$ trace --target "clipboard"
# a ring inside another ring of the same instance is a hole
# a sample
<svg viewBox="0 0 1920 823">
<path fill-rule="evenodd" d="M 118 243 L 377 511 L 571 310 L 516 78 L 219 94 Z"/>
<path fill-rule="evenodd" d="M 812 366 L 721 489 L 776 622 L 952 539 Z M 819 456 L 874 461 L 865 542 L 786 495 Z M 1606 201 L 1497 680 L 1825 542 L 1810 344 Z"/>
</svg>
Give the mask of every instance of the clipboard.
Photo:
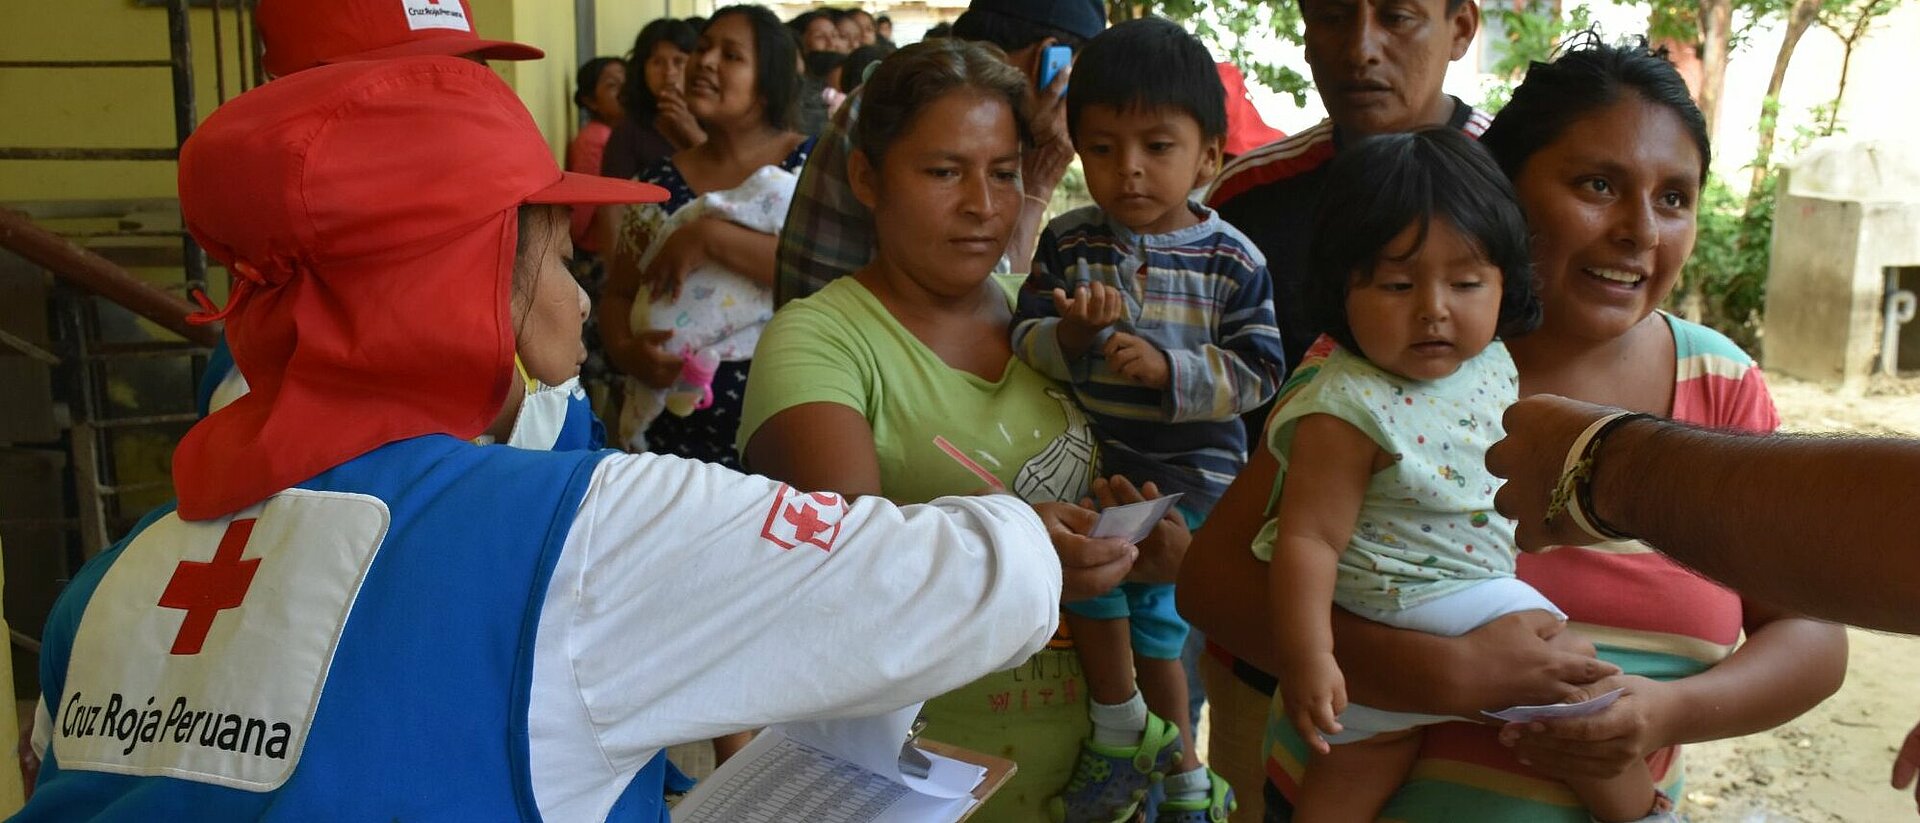
<svg viewBox="0 0 1920 823">
<path fill-rule="evenodd" d="M 921 737 L 917 745 L 928 752 L 986 768 L 987 772 L 981 783 L 972 790 L 972 796 L 982 804 L 1009 781 L 1018 768 L 1014 761 Z M 966 821 L 983 806 L 977 805 L 958 820 Z"/>
</svg>

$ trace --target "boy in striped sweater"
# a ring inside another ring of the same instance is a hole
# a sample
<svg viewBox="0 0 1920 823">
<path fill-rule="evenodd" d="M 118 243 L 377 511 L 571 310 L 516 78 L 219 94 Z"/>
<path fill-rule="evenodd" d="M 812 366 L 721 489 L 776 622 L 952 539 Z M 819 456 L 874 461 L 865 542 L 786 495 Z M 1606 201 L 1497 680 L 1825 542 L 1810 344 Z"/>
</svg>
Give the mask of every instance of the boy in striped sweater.
<svg viewBox="0 0 1920 823">
<path fill-rule="evenodd" d="M 1067 95 L 1068 125 L 1096 205 L 1062 215 L 1047 226 L 1019 299 L 1012 340 L 1017 357 L 1070 387 L 1101 438 L 1101 472 L 1183 496 L 1177 508 L 1189 528 L 1197 527 L 1246 461 L 1246 437 L 1238 416 L 1272 398 L 1284 359 L 1264 259 L 1248 239 L 1188 195 L 1209 181 L 1220 166 L 1225 125 L 1224 92 L 1207 48 L 1171 22 L 1147 18 L 1121 23 L 1090 41 L 1076 62 Z M 1178 658 L 1188 628 L 1174 610 L 1172 585 L 1128 584 L 1098 599 L 1068 604 L 1066 617 L 1087 677 L 1094 726 L 1073 779 L 1054 803 L 1056 821 L 1111 821 L 1130 817 L 1153 780 L 1168 780 L 1156 821 L 1206 820 L 1233 807 L 1230 789 L 1199 762 L 1189 726 L 1185 677 Z"/>
</svg>

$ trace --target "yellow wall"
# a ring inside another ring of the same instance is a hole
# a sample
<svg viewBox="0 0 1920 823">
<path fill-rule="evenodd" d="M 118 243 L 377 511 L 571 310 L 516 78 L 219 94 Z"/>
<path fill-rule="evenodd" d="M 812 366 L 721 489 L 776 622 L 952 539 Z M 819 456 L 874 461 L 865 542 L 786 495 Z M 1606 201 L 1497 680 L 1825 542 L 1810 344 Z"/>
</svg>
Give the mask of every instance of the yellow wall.
<svg viewBox="0 0 1920 823">
<path fill-rule="evenodd" d="M 0 69 L 0 145 L 38 147 L 116 147 L 165 148 L 174 145 L 170 71 L 164 68 L 130 69 Z M 165 9 L 135 6 L 130 0 L 8 0 L 0 29 L 0 60 L 168 59 Z M 173 197 L 176 171 L 172 162 L 0 161 L 0 201 Z M 217 104 L 209 9 L 192 11 L 197 103 L 201 117 Z M 233 15 L 222 15 L 223 31 L 231 54 Z M 237 69 L 228 61 L 228 95 L 237 94 Z"/>
<path fill-rule="evenodd" d="M 166 68 L 136 69 L 0 69 L 0 146 L 165 148 L 173 145 L 171 77 Z M 0 0 L 0 60 L 167 59 L 165 8 L 134 5 L 133 0 Z M 520 94 L 559 158 L 573 132 L 577 113 L 571 102 L 573 75 L 580 61 L 575 53 L 573 0 L 470 0 L 481 37 L 527 42 L 548 52 L 545 60 L 525 63 L 497 62 L 493 66 Z M 173 162 L 25 161 L 0 160 L 0 202 L 104 199 L 169 198 L 175 196 L 176 167 Z M 704 0 L 597 0 L 598 43 L 626 42 L 603 53 L 622 54 L 639 27 L 660 13 L 694 14 L 712 6 Z M 191 11 L 198 116 L 203 117 L 217 105 L 210 9 Z M 221 15 L 227 55 L 234 54 L 233 13 Z M 231 58 L 226 65 L 228 97 L 238 94 L 239 71 Z"/>
<path fill-rule="evenodd" d="M 622 56 L 627 53 L 640 29 L 647 23 L 661 16 L 683 17 L 709 14 L 715 5 L 709 0 L 596 0 L 596 42 L 598 56 Z"/>
<path fill-rule="evenodd" d="M 470 0 L 479 35 L 489 39 L 511 40 L 535 46 L 545 51 L 547 57 L 538 61 L 496 61 L 492 65 L 520 95 L 553 148 L 557 159 L 564 157 L 564 148 L 574 132 L 576 111 L 571 101 L 573 75 L 579 62 L 575 60 L 575 23 L 572 0 Z"/>
</svg>

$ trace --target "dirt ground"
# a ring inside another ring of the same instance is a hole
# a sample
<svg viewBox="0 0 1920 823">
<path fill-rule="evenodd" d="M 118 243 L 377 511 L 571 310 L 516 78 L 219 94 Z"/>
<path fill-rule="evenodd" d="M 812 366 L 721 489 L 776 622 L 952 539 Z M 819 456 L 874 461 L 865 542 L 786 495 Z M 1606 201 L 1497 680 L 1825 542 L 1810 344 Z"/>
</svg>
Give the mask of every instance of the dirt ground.
<svg viewBox="0 0 1920 823">
<path fill-rule="evenodd" d="M 1844 688 L 1814 711 L 1771 732 L 1689 747 L 1685 812 L 1693 823 L 1841 823 L 1916 820 L 1914 797 L 1890 789 L 1888 779 L 1892 758 L 1907 730 L 1920 718 L 1920 639 L 1850 630 L 1851 656 Z M 1878 380 L 1859 393 L 1846 393 L 1783 378 L 1772 378 L 1772 388 L 1787 430 L 1920 436 L 1920 380 Z"/>
</svg>

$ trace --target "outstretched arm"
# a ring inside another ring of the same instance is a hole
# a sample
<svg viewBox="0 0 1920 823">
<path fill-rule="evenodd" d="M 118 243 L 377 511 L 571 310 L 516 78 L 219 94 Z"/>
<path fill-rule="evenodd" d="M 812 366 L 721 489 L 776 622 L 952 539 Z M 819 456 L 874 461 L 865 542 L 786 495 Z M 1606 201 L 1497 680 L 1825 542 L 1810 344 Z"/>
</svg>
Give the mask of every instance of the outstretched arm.
<svg viewBox="0 0 1920 823">
<path fill-rule="evenodd" d="M 635 761 L 661 746 L 787 721 L 856 716 L 888 711 L 951 690 L 986 673 L 1013 666 L 1041 648 L 1054 631 L 1062 585 L 1048 520 L 1017 499 L 1003 495 L 949 498 L 928 505 L 896 506 L 874 494 L 849 502 L 843 495 L 808 493 L 763 477 L 741 475 L 714 465 L 642 455 L 616 455 L 602 461 L 568 536 L 546 608 L 560 611 L 559 622 L 542 622 L 564 636 L 542 637 L 567 647 L 579 693 L 610 760 Z M 649 659 L 675 660 L 676 677 L 662 677 Z M 702 608 L 688 610 L 686 592 L 699 592 Z"/>
<path fill-rule="evenodd" d="M 1920 497 L 1920 441 L 1853 437 L 1757 436 L 1715 432 L 1641 419 L 1623 425 L 1604 440 L 1593 457 L 1592 511 L 1602 520 L 1755 599 L 1784 609 L 1870 628 L 1920 634 L 1920 536 L 1909 510 Z M 1571 445 L 1587 427 L 1614 410 L 1557 397 L 1540 396 L 1521 400 L 1505 414 L 1508 437 L 1488 452 L 1488 468 L 1509 480 L 1496 499 L 1500 512 L 1519 521 L 1518 536 L 1523 549 L 1592 542 L 1562 515 L 1549 526 L 1544 515 Z"/>
</svg>

